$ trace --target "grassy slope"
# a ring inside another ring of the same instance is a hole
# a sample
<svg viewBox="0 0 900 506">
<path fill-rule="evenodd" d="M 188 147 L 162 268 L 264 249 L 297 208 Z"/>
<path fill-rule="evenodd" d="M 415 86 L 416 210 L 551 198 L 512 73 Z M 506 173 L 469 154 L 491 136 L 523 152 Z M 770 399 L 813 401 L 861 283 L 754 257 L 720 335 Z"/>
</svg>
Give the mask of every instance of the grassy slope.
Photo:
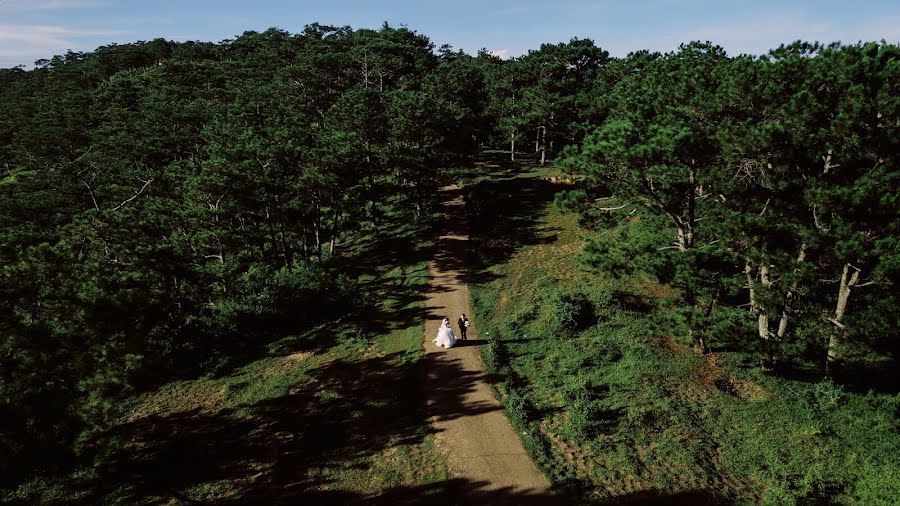
<svg viewBox="0 0 900 506">
<path fill-rule="evenodd" d="M 758 374 L 755 358 L 738 352 L 696 353 L 678 338 L 666 334 L 666 321 L 677 301 L 677 293 L 642 277 L 614 280 L 609 274 L 583 271 L 577 259 L 582 243 L 575 216 L 549 207 L 554 192 L 564 188 L 543 179 L 554 170 L 509 168 L 489 170 L 468 185 L 482 282 L 472 287 L 474 313 L 484 334 L 497 340 L 485 349 L 485 360 L 498 379 L 496 386 L 512 422 L 526 432 L 522 439 L 555 485 L 580 499 L 602 502 L 611 500 L 711 502 L 828 503 L 886 504 L 900 496 L 900 469 L 895 461 L 900 452 L 897 417 L 898 397 L 885 394 L 854 394 L 825 383 L 796 381 Z M 556 323 L 562 307 L 559 294 L 584 293 L 595 313 L 596 322 L 572 333 Z"/>
<path fill-rule="evenodd" d="M 65 478 L 36 478 L 10 493 L 5 500 L 15 503 L 154 504 L 179 504 L 195 502 L 238 503 L 345 503 L 392 491 L 403 492 L 446 479 L 446 465 L 434 446 L 424 412 L 423 370 L 419 361 L 423 328 L 421 292 L 427 283 L 428 230 L 417 230 L 406 220 L 397 220 L 397 226 L 378 235 L 358 236 L 346 254 L 360 268 L 360 287 L 376 309 L 270 343 L 266 354 L 222 376 L 171 383 L 128 401 L 120 421 L 107 435 L 111 450 L 95 468 L 83 469 Z"/>
</svg>

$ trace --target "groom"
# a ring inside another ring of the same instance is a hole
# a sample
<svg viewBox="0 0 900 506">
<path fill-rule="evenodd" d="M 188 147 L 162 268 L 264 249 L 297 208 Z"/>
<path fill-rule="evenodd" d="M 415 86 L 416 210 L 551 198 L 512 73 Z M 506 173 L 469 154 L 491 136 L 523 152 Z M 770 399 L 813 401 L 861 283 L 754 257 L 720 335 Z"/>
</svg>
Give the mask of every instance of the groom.
<svg viewBox="0 0 900 506">
<path fill-rule="evenodd" d="M 467 329 L 469 325 L 469 321 L 465 314 L 462 314 L 458 320 L 457 323 L 460 330 L 460 335 L 462 340 L 467 340 Z"/>
</svg>

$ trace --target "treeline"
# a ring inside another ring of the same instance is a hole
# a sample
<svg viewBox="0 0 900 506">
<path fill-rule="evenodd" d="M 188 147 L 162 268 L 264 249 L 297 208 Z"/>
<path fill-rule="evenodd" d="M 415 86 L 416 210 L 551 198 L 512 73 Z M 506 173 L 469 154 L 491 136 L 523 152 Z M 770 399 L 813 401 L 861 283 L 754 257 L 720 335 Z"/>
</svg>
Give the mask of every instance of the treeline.
<svg viewBox="0 0 900 506">
<path fill-rule="evenodd" d="M 427 220 L 445 167 L 466 163 L 483 144 L 536 141 L 534 151 L 550 152 L 578 137 L 579 105 L 608 55 L 588 41 L 546 46 L 529 57 L 508 64 L 484 51 L 473 57 L 447 47 L 435 48 L 427 37 L 403 28 L 355 30 L 313 24 L 297 35 L 274 29 L 216 43 L 155 41 L 111 46 L 36 62 L 36 69 L 0 69 L 0 415 L 0 471 L 9 479 L 29 470 L 58 467 L 103 449 L 92 441 L 120 412 L 119 403 L 132 394 L 175 378 L 220 373 L 232 357 L 277 335 L 340 317 L 360 293 L 345 262 L 339 261 L 342 243 L 361 230 L 377 230 L 387 213 L 407 213 L 410 220 Z"/>
<path fill-rule="evenodd" d="M 900 261 L 900 171 L 897 164 L 900 138 L 900 47 L 881 42 L 849 46 L 797 43 L 780 48 L 763 57 L 728 57 L 720 47 L 694 43 L 668 55 L 644 55 L 626 60 L 622 80 L 595 95 L 595 107 L 605 116 L 580 145 L 569 148 L 564 165 L 585 180 L 585 188 L 559 196 L 557 203 L 580 208 L 585 226 L 604 228 L 591 239 L 584 257 L 590 265 L 614 273 L 649 272 L 680 289 L 684 304 L 673 327 L 703 350 L 724 347 L 759 353 L 764 371 L 786 367 L 834 377 L 842 365 L 862 366 L 857 379 L 864 378 L 872 365 L 891 367 L 897 344 Z"/>
<path fill-rule="evenodd" d="M 845 343 L 857 343 L 877 358 L 896 331 L 897 219 L 898 47 L 876 43 L 852 46 L 791 45 L 762 58 L 730 57 L 714 45 L 692 44 L 673 54 L 642 52 L 614 59 L 587 39 L 548 45 L 506 62 L 483 51 L 474 56 L 433 45 L 427 37 L 404 28 L 362 30 L 311 25 L 297 35 L 273 29 L 217 43 L 155 41 L 112 46 L 40 60 L 34 70 L 0 69 L 0 454 L 0 472 L 7 478 L 92 455 L 92 438 L 119 414 L 117 403 L 133 393 L 179 377 L 218 373 L 239 350 L 284 332 L 337 318 L 359 290 L 341 257 L 342 246 L 361 230 L 377 230 L 388 213 L 408 213 L 409 220 L 426 220 L 435 209 L 434 190 L 446 175 L 442 168 L 466 163 L 488 145 L 539 161 L 556 157 L 582 181 L 582 188 L 559 198 L 583 211 L 585 226 L 615 225 L 595 235 L 585 257 L 598 268 L 648 271 L 680 288 L 686 303 L 676 326 L 706 348 L 722 336 L 755 335 L 769 367 L 778 356 L 842 356 Z"/>
<path fill-rule="evenodd" d="M 312 25 L 296 36 L 274 29 L 215 44 L 156 41 L 104 47 L 90 53 L 70 53 L 37 63 L 35 70 L 0 70 L 0 397 L 0 470 L 6 478 L 45 467 L 58 467 L 95 451 L 91 438 L 120 413 L 119 402 L 130 394 L 176 378 L 219 373 L 235 355 L 279 335 L 342 316 L 359 291 L 338 258 L 343 242 L 359 231 L 376 229 L 387 213 L 405 212 L 411 220 L 427 220 L 441 174 L 437 168 L 463 161 L 476 152 L 484 124 L 485 84 L 473 58 L 447 50 L 440 56 L 427 38 L 406 29 L 356 30 Z"/>
</svg>

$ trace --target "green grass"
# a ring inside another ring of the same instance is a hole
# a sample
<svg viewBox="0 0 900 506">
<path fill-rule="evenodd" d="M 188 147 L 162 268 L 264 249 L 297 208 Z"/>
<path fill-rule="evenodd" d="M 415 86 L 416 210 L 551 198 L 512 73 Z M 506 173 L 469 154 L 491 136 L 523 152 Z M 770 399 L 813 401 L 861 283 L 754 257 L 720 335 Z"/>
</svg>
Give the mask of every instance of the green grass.
<svg viewBox="0 0 900 506">
<path fill-rule="evenodd" d="M 472 286 L 473 310 L 483 334 L 496 341 L 483 348 L 488 369 L 499 379 L 495 386 L 507 413 L 539 465 L 562 492 L 575 502 L 637 499 L 648 496 L 681 500 L 779 504 L 892 504 L 900 495 L 896 457 L 900 452 L 897 415 L 900 397 L 887 394 L 857 394 L 827 383 L 792 380 L 759 374 L 755 358 L 738 352 L 696 353 L 687 341 L 671 334 L 679 294 L 642 276 L 616 280 L 608 273 L 586 271 L 577 260 L 584 239 L 573 214 L 549 207 L 553 191 L 565 188 L 544 179 L 555 169 L 509 168 L 503 173 L 487 174 L 467 186 L 470 208 L 480 211 L 473 229 L 482 282 Z M 588 299 L 592 315 L 577 308 L 580 298 Z"/>
<path fill-rule="evenodd" d="M 266 504 L 282 501 L 340 503 L 433 484 L 447 479 L 446 465 L 435 444 L 425 413 L 423 364 L 419 360 L 424 327 L 424 301 L 422 293 L 428 282 L 426 262 L 430 245 L 408 222 L 379 236 L 374 231 L 356 238 L 358 249 L 350 249 L 347 256 L 362 255 L 372 261 L 360 265 L 359 286 L 367 292 L 368 309 L 296 335 L 286 335 L 268 344 L 268 353 L 223 375 L 173 382 L 131 398 L 122 405 L 120 419 L 93 443 L 104 451 L 95 457 L 95 464 L 67 475 L 37 477 L 4 494 L 0 490 L 0 503 L 27 504 L 181 504 L 191 502 L 241 502 Z M 395 254 L 383 248 L 405 248 L 406 254 Z"/>
<path fill-rule="evenodd" d="M 383 352 L 388 353 L 404 353 L 411 359 L 418 355 L 421 348 L 421 341 L 424 330 L 420 324 L 416 326 L 399 327 L 379 336 L 376 341 Z M 422 262 L 409 268 L 400 266 L 390 273 L 404 285 L 413 288 L 415 292 L 420 292 L 428 283 L 428 272 L 426 263 Z M 382 308 L 386 314 L 391 314 L 394 309 L 405 310 L 416 309 L 424 311 L 424 300 L 413 300 L 405 304 L 401 301 L 388 300 Z"/>
</svg>

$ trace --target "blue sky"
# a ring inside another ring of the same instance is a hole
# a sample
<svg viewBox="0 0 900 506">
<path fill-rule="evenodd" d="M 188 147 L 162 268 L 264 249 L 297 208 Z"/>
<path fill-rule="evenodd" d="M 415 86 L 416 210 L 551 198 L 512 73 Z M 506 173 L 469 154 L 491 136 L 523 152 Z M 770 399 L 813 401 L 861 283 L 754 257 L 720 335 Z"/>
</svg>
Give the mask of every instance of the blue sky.
<svg viewBox="0 0 900 506">
<path fill-rule="evenodd" d="M 680 42 L 708 39 L 723 46 L 731 53 L 763 53 L 779 44 L 797 39 L 850 42 L 885 39 L 895 43 L 900 42 L 900 1 L 874 0 L 841 1 L 707 0 L 494 0 L 420 1 L 334 0 L 321 1 L 217 0 L 0 0 L 0 67 L 9 67 L 73 50 L 90 50 L 107 43 L 154 39 L 221 41 L 248 30 L 263 30 L 273 25 L 295 33 L 311 22 L 376 28 L 386 21 L 393 25 L 404 25 L 429 36 L 436 45 L 447 43 L 472 53 L 483 47 L 505 57 L 521 55 L 545 42 L 562 42 L 575 37 L 591 39 L 617 57 L 642 48 L 664 51 L 675 49 Z"/>
</svg>

